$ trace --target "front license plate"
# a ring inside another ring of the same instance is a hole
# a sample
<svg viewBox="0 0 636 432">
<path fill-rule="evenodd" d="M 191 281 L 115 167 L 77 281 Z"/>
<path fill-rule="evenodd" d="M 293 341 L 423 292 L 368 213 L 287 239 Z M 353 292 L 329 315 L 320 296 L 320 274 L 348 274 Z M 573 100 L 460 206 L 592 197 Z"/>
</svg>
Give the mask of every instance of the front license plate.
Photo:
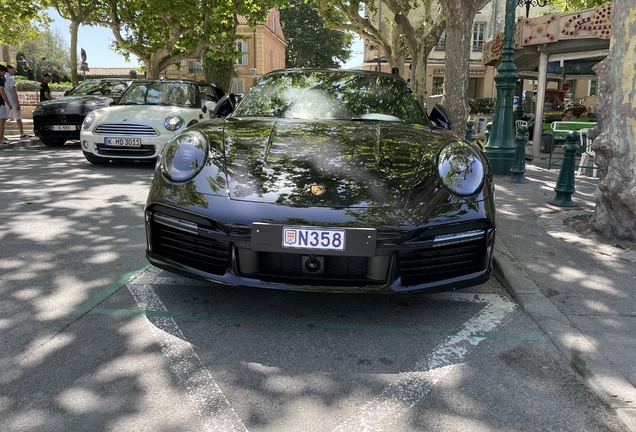
<svg viewBox="0 0 636 432">
<path fill-rule="evenodd" d="M 345 230 L 335 229 L 323 229 L 303 227 L 284 227 L 282 235 L 282 247 L 287 248 L 317 250 L 332 251 L 345 251 L 346 234 Z"/>
<path fill-rule="evenodd" d="M 51 130 L 58 131 L 73 131 L 77 130 L 77 125 L 52 125 L 51 128 Z"/>
<path fill-rule="evenodd" d="M 107 146 L 132 147 L 140 147 L 142 143 L 140 138 L 104 138 L 104 145 Z"/>
</svg>

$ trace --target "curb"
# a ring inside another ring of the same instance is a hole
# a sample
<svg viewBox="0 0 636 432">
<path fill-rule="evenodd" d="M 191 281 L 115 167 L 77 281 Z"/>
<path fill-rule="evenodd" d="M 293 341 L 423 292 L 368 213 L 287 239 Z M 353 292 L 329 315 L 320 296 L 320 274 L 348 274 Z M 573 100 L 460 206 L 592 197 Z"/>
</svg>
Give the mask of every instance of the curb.
<svg viewBox="0 0 636 432">
<path fill-rule="evenodd" d="M 495 241 L 493 273 L 520 305 L 534 320 L 566 358 L 570 364 L 586 381 L 589 388 L 605 403 L 613 410 L 617 417 L 630 432 L 636 432 L 636 388 L 624 377 L 615 371 L 610 361 L 600 353 L 594 344 L 588 339 L 546 298 L 505 245 L 500 241 Z M 559 234 L 564 235 L 562 220 L 566 217 L 572 216 L 573 212 L 567 212 L 559 221 L 550 221 L 559 226 Z M 578 235 L 567 233 L 571 239 Z M 620 249 L 606 246 L 616 250 Z"/>
<path fill-rule="evenodd" d="M 10 144 L 4 144 L 0 143 L 0 149 L 14 149 L 18 148 L 39 147 L 45 147 L 40 141 L 37 137 L 32 137 L 31 138 L 21 139 L 17 138 L 14 140 L 10 140 Z"/>
</svg>

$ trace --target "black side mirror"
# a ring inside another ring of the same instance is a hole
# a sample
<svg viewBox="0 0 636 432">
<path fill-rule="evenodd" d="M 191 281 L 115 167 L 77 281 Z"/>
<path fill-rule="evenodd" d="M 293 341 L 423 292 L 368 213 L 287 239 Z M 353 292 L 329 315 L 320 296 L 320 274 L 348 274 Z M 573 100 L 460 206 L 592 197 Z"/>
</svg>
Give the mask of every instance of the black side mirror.
<svg viewBox="0 0 636 432">
<path fill-rule="evenodd" d="M 447 112 L 441 105 L 435 104 L 429 117 L 431 121 L 432 121 L 439 126 L 446 129 L 451 130 L 452 123 L 450 115 Z"/>
<path fill-rule="evenodd" d="M 236 99 L 234 94 L 230 93 L 222 97 L 219 101 L 214 109 L 213 114 L 213 118 L 219 118 L 227 116 L 233 112 L 236 106 Z"/>
<path fill-rule="evenodd" d="M 65 91 L 63 95 L 66 96 L 69 94 L 70 90 L 66 90 L 68 91 Z"/>
</svg>

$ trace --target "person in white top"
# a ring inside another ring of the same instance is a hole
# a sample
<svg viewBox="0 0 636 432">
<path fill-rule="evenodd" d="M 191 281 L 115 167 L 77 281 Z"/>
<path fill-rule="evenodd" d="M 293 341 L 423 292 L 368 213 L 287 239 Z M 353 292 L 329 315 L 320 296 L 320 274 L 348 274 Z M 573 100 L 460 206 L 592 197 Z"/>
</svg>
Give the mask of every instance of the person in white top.
<svg viewBox="0 0 636 432">
<path fill-rule="evenodd" d="M 25 139 L 31 137 L 24 132 L 24 128 L 22 120 L 21 106 L 20 106 L 14 76 L 16 74 L 17 70 L 15 66 L 11 64 L 7 64 L 8 73 L 5 73 L 5 91 L 11 105 L 10 111 L 17 123 L 20 134 L 20 139 Z"/>
</svg>

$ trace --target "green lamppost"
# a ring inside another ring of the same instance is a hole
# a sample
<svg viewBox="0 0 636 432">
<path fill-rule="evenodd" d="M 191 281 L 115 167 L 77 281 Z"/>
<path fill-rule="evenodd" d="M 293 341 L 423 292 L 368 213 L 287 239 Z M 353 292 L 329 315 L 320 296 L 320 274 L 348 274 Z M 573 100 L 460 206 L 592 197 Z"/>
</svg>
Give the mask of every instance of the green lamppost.
<svg viewBox="0 0 636 432">
<path fill-rule="evenodd" d="M 485 152 L 490 161 L 494 174 L 501 175 L 509 175 L 513 163 L 515 151 L 515 142 L 513 102 L 514 92 L 518 78 L 517 69 L 513 59 L 514 53 L 513 35 L 515 16 L 515 0 L 506 0 L 504 31 L 504 42 L 502 54 L 502 60 L 495 78 L 497 94 L 495 113 L 491 133 L 485 147 Z"/>
</svg>

